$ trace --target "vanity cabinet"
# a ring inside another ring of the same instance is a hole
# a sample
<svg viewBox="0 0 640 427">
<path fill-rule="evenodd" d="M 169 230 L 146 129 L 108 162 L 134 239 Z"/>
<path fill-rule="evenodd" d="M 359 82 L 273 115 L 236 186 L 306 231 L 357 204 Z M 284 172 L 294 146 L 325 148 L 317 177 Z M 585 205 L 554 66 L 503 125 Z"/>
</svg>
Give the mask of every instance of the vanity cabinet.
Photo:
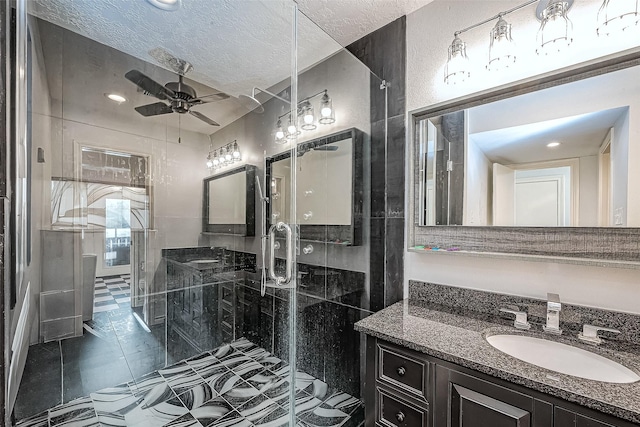
<svg viewBox="0 0 640 427">
<path fill-rule="evenodd" d="M 367 381 L 376 385 L 365 392 L 366 416 L 366 426 L 405 427 L 622 427 L 631 427 L 635 424 L 502 380 L 372 337 L 368 337 L 368 361 L 375 362 L 367 364 Z"/>
</svg>

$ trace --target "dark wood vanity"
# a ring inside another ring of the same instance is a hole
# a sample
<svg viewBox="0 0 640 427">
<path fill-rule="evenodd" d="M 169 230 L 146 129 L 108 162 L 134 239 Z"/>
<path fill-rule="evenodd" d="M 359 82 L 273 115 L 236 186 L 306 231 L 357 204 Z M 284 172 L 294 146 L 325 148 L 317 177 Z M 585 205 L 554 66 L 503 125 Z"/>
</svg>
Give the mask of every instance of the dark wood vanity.
<svg viewBox="0 0 640 427">
<path fill-rule="evenodd" d="M 365 399 L 367 415 L 366 426 L 431 427 L 471 427 L 484 426 L 499 427 L 503 426 L 536 427 L 628 427 L 637 425 L 588 408 L 583 407 L 534 390 L 499 379 L 368 335 L 367 347 L 367 382 L 376 386 L 368 387 Z"/>
</svg>

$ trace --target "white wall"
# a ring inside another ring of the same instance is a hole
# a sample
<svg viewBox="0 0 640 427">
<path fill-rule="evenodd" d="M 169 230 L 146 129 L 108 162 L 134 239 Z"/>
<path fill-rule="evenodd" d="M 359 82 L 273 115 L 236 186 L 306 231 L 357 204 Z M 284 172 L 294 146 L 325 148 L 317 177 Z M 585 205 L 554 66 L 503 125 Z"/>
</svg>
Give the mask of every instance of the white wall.
<svg viewBox="0 0 640 427">
<path fill-rule="evenodd" d="M 634 181 L 628 181 L 629 172 L 640 168 L 638 163 L 634 161 L 630 152 L 631 145 L 638 145 L 639 140 L 635 138 L 636 144 L 631 144 L 629 137 L 630 118 L 631 112 L 619 119 L 615 124 L 613 130 L 613 139 L 611 145 L 611 153 L 612 187 L 612 204 L 613 224 L 617 226 L 640 226 L 640 219 L 637 212 L 632 205 L 634 199 L 639 198 L 638 194 L 629 184 L 629 182 L 634 183 Z"/>
<path fill-rule="evenodd" d="M 578 225 L 582 227 L 591 227 L 598 226 L 598 160 L 597 156 L 585 156 L 580 158 L 579 173 L 580 180 L 579 183 L 580 188 L 579 199 L 579 221 Z"/>
<path fill-rule="evenodd" d="M 639 270 L 581 266 L 551 262 L 533 262 L 465 256 L 460 254 L 432 254 L 405 252 L 405 283 L 412 279 L 546 299 L 546 293 L 551 291 L 559 293 L 562 301 L 640 314 Z M 559 56 L 548 62 L 524 53 L 518 58 L 520 65 L 511 74 L 498 77 L 490 75 L 478 68 L 470 85 L 453 87 L 443 84 L 443 72 L 447 49 L 453 38 L 453 32 L 513 7 L 512 1 L 436 1 L 407 16 L 407 110 L 411 111 L 475 93 L 489 90 L 502 84 L 529 78 L 624 48 L 632 48 L 636 40 L 589 39 L 576 37 L 574 53 Z M 538 23 L 533 17 L 533 5 L 507 16 L 507 21 L 513 25 L 514 37 L 525 53 L 533 51 L 532 35 L 537 29 Z M 596 33 L 592 26 L 601 1 L 576 1 L 570 15 L 577 30 Z M 468 43 L 468 55 L 474 58 L 486 58 L 488 39 L 491 23 L 463 34 L 462 38 Z M 615 94 L 605 99 L 595 98 L 586 90 L 581 92 L 583 98 L 576 105 L 586 105 L 595 102 L 610 102 Z M 640 123 L 640 106 L 630 108 L 630 123 Z M 640 168 L 629 168 L 629 182 L 640 182 Z M 635 159 L 640 152 L 640 144 L 629 146 L 629 159 Z M 640 140 L 640 125 L 630 128 L 630 140 Z M 628 212 L 640 212 L 640 200 L 632 200 L 628 207 Z"/>
</svg>

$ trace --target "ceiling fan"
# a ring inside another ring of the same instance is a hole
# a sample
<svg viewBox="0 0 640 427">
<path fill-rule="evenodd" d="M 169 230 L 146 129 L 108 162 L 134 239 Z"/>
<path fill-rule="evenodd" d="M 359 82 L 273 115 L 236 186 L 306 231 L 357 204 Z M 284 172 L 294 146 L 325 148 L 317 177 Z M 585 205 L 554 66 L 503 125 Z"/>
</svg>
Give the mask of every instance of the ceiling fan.
<svg viewBox="0 0 640 427">
<path fill-rule="evenodd" d="M 194 106 L 210 102 L 220 101 L 229 98 L 228 94 L 221 92 L 200 97 L 197 97 L 195 89 L 183 82 L 183 74 L 178 74 L 178 82 L 169 82 L 163 86 L 144 74 L 137 70 L 131 70 L 125 74 L 126 78 L 135 84 L 146 94 L 157 98 L 164 102 L 158 102 L 141 106 L 134 108 L 137 112 L 146 117 L 165 114 L 172 112 L 182 114 L 188 113 L 210 125 L 215 126 L 220 126 L 217 122 L 198 112 L 191 109 Z"/>
</svg>

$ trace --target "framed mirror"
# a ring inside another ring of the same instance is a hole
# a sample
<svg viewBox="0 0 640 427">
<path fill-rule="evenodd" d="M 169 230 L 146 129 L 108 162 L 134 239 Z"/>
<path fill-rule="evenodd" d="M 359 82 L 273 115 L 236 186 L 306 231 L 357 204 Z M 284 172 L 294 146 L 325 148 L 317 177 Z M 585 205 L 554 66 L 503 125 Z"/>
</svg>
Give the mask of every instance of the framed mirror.
<svg viewBox="0 0 640 427">
<path fill-rule="evenodd" d="M 360 246 L 362 239 L 363 183 L 363 132 L 353 128 L 348 130 L 299 144 L 297 164 L 297 218 L 295 222 L 300 224 L 300 238 L 304 240 L 318 241 L 351 246 Z M 269 201 L 266 221 L 268 229 L 272 223 L 279 221 L 292 222 L 289 217 L 289 195 L 291 171 L 290 150 L 267 159 L 266 164 L 266 173 L 269 192 Z"/>
<path fill-rule="evenodd" d="M 426 109 L 413 113 L 413 183 L 412 188 L 413 218 L 408 249 L 483 252 L 634 262 L 640 260 L 640 248 L 632 243 L 640 234 L 640 194 L 632 190 L 640 175 L 640 72 L 640 53 L 636 52 L 511 87 Z M 604 243 L 613 250 L 602 251 Z"/>
<path fill-rule="evenodd" d="M 251 165 L 244 166 L 204 179 L 203 184 L 203 232 L 207 233 L 240 235 L 245 236 L 255 236 L 255 185 L 256 167 Z"/>
</svg>

